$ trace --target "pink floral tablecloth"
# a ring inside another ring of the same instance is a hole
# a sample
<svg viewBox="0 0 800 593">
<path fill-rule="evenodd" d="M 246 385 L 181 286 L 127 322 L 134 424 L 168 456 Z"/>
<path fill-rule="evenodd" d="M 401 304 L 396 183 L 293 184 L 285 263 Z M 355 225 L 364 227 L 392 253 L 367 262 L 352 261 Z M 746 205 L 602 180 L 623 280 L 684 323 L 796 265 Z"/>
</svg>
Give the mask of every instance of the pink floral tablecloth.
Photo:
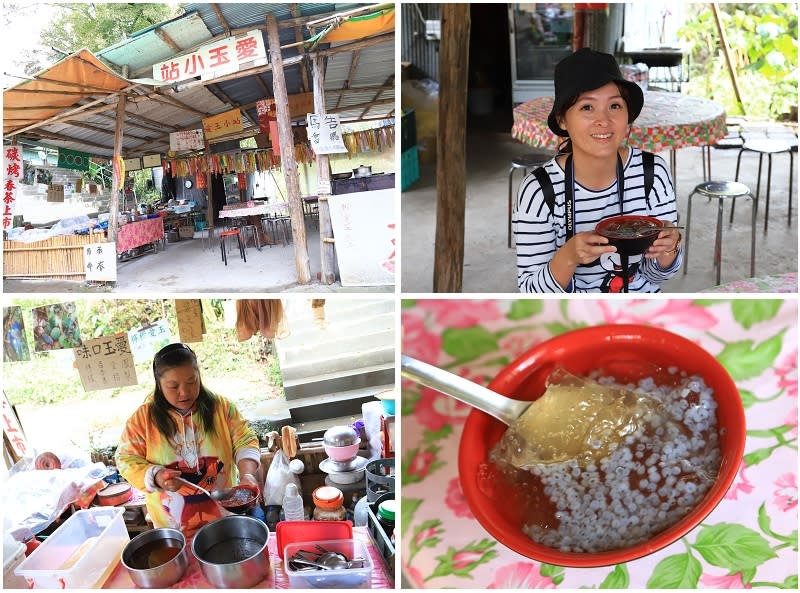
<svg viewBox="0 0 800 593">
<path fill-rule="evenodd" d="M 795 300 L 518 300 L 514 301 L 424 300 L 403 302 L 403 352 L 486 385 L 500 369 L 528 348 L 556 334 L 587 325 L 630 323 L 657 325 L 696 341 L 721 361 L 738 385 L 746 411 L 747 441 L 738 476 L 722 503 L 684 539 L 640 560 L 605 568 L 575 569 L 542 564 L 515 553 L 491 537 L 474 518 L 465 501 L 458 478 L 457 457 L 460 435 L 470 408 L 435 391 L 404 381 L 402 403 L 402 569 L 408 583 L 417 588 L 734 588 L 779 587 L 797 590 L 797 464 L 797 359 L 798 355 L 797 304 Z"/>
<path fill-rule="evenodd" d="M 387 574 L 379 552 L 371 540 L 365 527 L 354 527 L 354 538 L 364 543 L 368 550 L 374 567 L 371 576 L 371 589 L 384 589 L 393 588 L 393 582 Z M 270 573 L 263 581 L 251 588 L 263 589 L 270 588 L 289 589 L 289 581 L 283 567 L 283 562 L 278 555 L 276 538 L 271 533 L 268 545 L 271 569 Z M 175 589 L 211 589 L 215 587 L 206 580 L 196 559 L 189 548 L 189 564 L 186 572 L 181 580 L 170 588 Z M 124 567 L 119 563 L 102 588 L 105 589 L 137 589 Z"/>
<path fill-rule="evenodd" d="M 707 99 L 665 92 L 646 92 L 643 110 L 633 124 L 629 140 L 631 146 L 654 152 L 684 147 L 710 145 L 727 135 L 725 111 L 722 106 Z M 554 151 L 558 146 L 560 139 L 550 131 L 547 125 L 547 118 L 553 105 L 553 97 L 538 97 L 514 108 L 512 134 L 514 138 L 535 147 L 545 148 Z"/>
<path fill-rule="evenodd" d="M 116 242 L 116 250 L 118 254 L 156 241 L 164 238 L 164 232 L 163 219 L 159 217 L 130 223 L 121 226 L 118 230 Z"/>
<path fill-rule="evenodd" d="M 798 293 L 798 280 L 797 273 L 788 273 L 772 276 L 758 277 L 735 281 L 703 290 L 699 292 L 722 293 Z"/>
</svg>

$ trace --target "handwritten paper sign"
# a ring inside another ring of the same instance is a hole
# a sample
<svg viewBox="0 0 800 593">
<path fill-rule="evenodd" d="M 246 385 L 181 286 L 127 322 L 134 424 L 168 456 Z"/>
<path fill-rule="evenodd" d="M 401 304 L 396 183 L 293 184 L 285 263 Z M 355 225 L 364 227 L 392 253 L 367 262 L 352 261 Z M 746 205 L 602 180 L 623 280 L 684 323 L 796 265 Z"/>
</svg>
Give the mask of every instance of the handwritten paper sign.
<svg viewBox="0 0 800 593">
<path fill-rule="evenodd" d="M 253 30 L 240 37 L 230 37 L 201 47 L 196 51 L 162 62 L 153 65 L 153 78 L 161 82 L 172 83 L 200 76 L 204 80 L 228 73 L 237 71 L 242 64 L 262 59 L 266 64 L 266 53 L 262 32 L 258 30 Z"/>
<path fill-rule="evenodd" d="M 139 362 L 152 360 L 154 354 L 164 347 L 173 342 L 171 332 L 167 320 L 159 320 L 144 328 L 132 330 L 128 332 L 128 338 L 132 353 L 135 361 Z"/>
<path fill-rule="evenodd" d="M 12 227 L 15 210 L 19 183 L 22 176 L 23 163 L 22 156 L 22 147 L 19 145 L 11 145 L 3 147 L 3 164 L 4 180 L 3 187 L 4 193 L 3 206 L 3 220 L 2 225 L 3 230 L 7 230 Z"/>
<path fill-rule="evenodd" d="M 203 133 L 203 129 L 197 129 L 193 130 L 188 130 L 170 133 L 170 150 L 178 152 L 181 151 L 203 149 L 205 145 Z"/>
<path fill-rule="evenodd" d="M 235 109 L 203 119 L 203 129 L 206 138 L 210 140 L 216 138 L 224 136 L 228 134 L 238 132 L 243 129 L 241 113 L 240 109 Z"/>
<path fill-rule="evenodd" d="M 175 299 L 176 314 L 178 325 L 180 341 L 184 343 L 200 342 L 205 331 L 204 322 L 202 316 L 201 300 L 197 299 Z"/>
<path fill-rule="evenodd" d="M 85 341 L 82 346 L 73 350 L 75 357 L 75 365 L 78 370 L 85 392 L 91 391 L 138 384 L 134 361 L 129 344 L 127 334 L 123 332 L 112 336 L 105 336 Z"/>
<path fill-rule="evenodd" d="M 390 189 L 350 193 L 330 196 L 328 200 L 333 231 L 336 242 L 336 250 L 337 262 L 340 270 L 342 286 L 360 286 L 393 285 L 395 281 L 395 240 L 394 191 Z"/>
<path fill-rule="evenodd" d="M 148 168 L 161 167 L 162 165 L 161 154 L 155 154 L 153 155 L 144 155 L 142 158 L 142 164 L 143 168 Z"/>
<path fill-rule="evenodd" d="M 30 352 L 27 340 L 21 307 L 17 306 L 3 307 L 3 358 L 4 362 L 9 362 L 30 361 Z"/>
<path fill-rule="evenodd" d="M 84 261 L 84 272 L 88 281 L 116 281 L 117 277 L 117 268 L 116 247 L 114 242 L 108 243 L 99 243 L 87 245 L 83 249 Z"/>
<path fill-rule="evenodd" d="M 307 116 L 307 126 L 308 138 L 312 148 L 316 154 L 330 154 L 343 153 L 347 152 L 342 139 L 339 117 L 337 114 L 328 114 L 322 115 L 309 113 Z"/>
<path fill-rule="evenodd" d="M 16 415 L 4 392 L 3 394 L 2 413 L 4 441 L 8 443 L 16 460 L 23 458 L 27 453 L 29 449 L 28 444 L 21 426 Z"/>
</svg>

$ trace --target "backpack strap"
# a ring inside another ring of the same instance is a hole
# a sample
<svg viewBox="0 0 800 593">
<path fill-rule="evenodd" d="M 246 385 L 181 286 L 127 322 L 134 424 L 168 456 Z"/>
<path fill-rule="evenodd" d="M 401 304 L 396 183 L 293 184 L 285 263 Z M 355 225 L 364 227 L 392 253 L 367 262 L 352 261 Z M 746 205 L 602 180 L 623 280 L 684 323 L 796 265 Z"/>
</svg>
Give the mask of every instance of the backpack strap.
<svg viewBox="0 0 800 593">
<path fill-rule="evenodd" d="M 642 158 L 644 178 L 645 197 L 648 207 L 650 207 L 649 195 L 652 190 L 654 183 L 654 154 L 646 151 L 642 151 Z"/>
<path fill-rule="evenodd" d="M 555 205 L 555 195 L 553 186 L 549 176 L 543 167 L 534 168 L 533 174 L 537 180 L 543 193 L 544 201 L 548 208 L 551 215 L 553 214 Z"/>
</svg>

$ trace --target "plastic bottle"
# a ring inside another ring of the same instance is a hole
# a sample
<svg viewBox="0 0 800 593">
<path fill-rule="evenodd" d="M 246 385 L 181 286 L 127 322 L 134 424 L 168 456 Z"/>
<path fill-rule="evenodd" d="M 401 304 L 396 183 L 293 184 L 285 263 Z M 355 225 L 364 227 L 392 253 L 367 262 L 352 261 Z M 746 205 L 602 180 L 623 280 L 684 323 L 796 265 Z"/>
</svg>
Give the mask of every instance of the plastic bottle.
<svg viewBox="0 0 800 593">
<path fill-rule="evenodd" d="M 304 519 L 304 509 L 303 500 L 295 484 L 290 482 L 286 485 L 284 498 L 283 501 L 283 512 L 286 521 L 299 521 Z"/>
<path fill-rule="evenodd" d="M 380 503 L 378 509 L 378 521 L 381 525 L 387 537 L 391 538 L 395 527 L 395 515 L 396 505 L 395 500 L 391 499 Z"/>
</svg>

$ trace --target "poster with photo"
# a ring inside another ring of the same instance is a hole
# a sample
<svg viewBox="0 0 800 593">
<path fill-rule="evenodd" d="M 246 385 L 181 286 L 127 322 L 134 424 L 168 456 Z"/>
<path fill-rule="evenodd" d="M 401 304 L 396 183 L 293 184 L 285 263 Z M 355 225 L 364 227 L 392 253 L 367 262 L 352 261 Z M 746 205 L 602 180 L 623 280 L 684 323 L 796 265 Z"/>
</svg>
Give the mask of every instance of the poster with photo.
<svg viewBox="0 0 800 593">
<path fill-rule="evenodd" d="M 125 331 L 111 336 L 105 336 L 85 341 L 82 346 L 74 349 L 75 365 L 78 370 L 85 392 L 138 384 L 136 370 L 127 335 Z"/>
<path fill-rule="evenodd" d="M 75 303 L 70 302 L 39 307 L 32 310 L 33 324 L 34 348 L 35 352 L 74 348 L 82 345 Z"/>
<path fill-rule="evenodd" d="M 3 347 L 4 362 L 17 362 L 30 360 L 30 352 L 27 340 L 21 307 L 17 306 L 3 307 L 3 327 L 4 349 Z"/>
</svg>

